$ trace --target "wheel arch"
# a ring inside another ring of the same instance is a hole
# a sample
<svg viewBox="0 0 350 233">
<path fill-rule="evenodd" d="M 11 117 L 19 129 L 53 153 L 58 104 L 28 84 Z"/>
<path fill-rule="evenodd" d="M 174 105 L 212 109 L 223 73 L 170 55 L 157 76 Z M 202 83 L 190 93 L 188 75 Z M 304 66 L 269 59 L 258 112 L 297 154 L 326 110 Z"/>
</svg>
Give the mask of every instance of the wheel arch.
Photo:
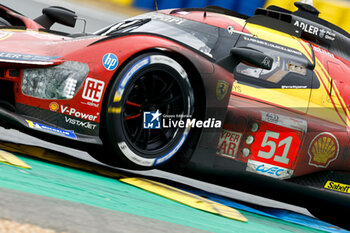
<svg viewBox="0 0 350 233">
<path fill-rule="evenodd" d="M 184 68 L 188 75 L 188 77 L 193 88 L 195 99 L 195 111 L 194 116 L 198 119 L 204 119 L 205 115 L 206 103 L 206 95 L 204 89 L 204 84 L 201 76 L 199 71 L 193 62 L 185 55 L 173 50 L 166 48 L 159 47 L 155 47 L 138 52 L 126 59 L 114 73 L 107 86 L 102 102 L 101 113 L 100 130 L 99 135 L 103 142 L 107 139 L 103 138 L 106 136 L 104 133 L 106 129 L 105 119 L 107 111 L 108 105 L 107 107 L 108 98 L 106 98 L 112 90 L 111 89 L 114 81 L 122 70 L 126 66 L 135 58 L 144 54 L 154 52 L 158 52 L 170 57 L 179 63 Z M 167 166 L 171 164 L 178 166 L 182 164 L 187 163 L 191 158 L 201 134 L 202 129 L 195 128 L 191 130 L 189 135 L 186 141 L 179 152 L 177 156 L 173 156 L 167 163 L 159 165 L 159 167 Z"/>
</svg>

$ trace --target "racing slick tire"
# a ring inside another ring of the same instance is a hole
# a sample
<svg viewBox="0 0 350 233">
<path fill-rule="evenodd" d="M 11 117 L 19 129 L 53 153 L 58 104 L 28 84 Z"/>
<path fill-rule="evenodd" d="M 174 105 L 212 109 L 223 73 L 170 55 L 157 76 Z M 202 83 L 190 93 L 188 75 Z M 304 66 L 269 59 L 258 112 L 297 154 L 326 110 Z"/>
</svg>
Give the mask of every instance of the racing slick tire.
<svg viewBox="0 0 350 233">
<path fill-rule="evenodd" d="M 194 110 L 194 96 L 192 87 L 186 71 L 177 61 L 172 58 L 161 53 L 152 52 L 141 55 L 133 59 L 118 72 L 106 97 L 107 102 L 105 110 L 103 131 L 105 136 L 103 140 L 111 151 L 113 155 L 108 157 L 108 163 L 127 168 L 143 170 L 152 169 L 167 161 L 179 152 L 182 148 L 189 133 L 190 127 L 185 125 L 183 128 L 175 127 L 163 127 L 162 122 L 162 118 L 169 116 L 175 117 L 190 116 Z"/>
</svg>

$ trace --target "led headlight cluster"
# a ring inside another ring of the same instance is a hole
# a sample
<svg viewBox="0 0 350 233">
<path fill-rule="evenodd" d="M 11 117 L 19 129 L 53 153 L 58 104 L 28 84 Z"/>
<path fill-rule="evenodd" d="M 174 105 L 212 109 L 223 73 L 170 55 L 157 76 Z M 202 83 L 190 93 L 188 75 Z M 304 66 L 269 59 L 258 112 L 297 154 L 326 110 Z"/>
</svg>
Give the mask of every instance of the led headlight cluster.
<svg viewBox="0 0 350 233">
<path fill-rule="evenodd" d="M 89 68 L 87 64 L 83 63 L 75 62 L 71 61 L 67 61 L 59 65 L 47 68 L 24 69 L 22 77 L 22 90 L 23 94 L 34 97 L 44 99 L 72 99 L 78 91 L 84 81 L 86 77 L 89 72 Z"/>
</svg>

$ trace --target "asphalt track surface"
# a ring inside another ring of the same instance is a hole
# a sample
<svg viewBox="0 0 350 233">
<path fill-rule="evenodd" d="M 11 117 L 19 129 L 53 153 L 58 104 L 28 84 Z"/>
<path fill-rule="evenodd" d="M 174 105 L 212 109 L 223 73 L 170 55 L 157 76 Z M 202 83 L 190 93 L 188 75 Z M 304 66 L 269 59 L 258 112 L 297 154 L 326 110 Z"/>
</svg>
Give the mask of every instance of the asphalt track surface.
<svg viewBox="0 0 350 233">
<path fill-rule="evenodd" d="M 125 172 L 121 174 L 112 169 L 107 169 L 95 164 L 78 160 L 63 154 L 31 147 L 15 145 L 1 142 L 1 147 L 11 151 L 15 150 L 31 154 L 44 160 L 14 153 L 18 159 L 30 166 L 31 170 L 0 163 L 0 178 L 0 217 L 27 223 L 35 224 L 44 227 L 66 232 L 88 233 L 103 232 L 198 232 L 205 231 L 225 233 L 234 232 L 262 232 L 266 233 L 311 232 L 319 232 L 314 229 L 285 221 L 261 214 L 257 214 L 240 209 L 241 213 L 249 222 L 243 222 L 230 219 L 238 216 L 225 206 L 221 207 L 217 204 L 208 202 L 201 197 L 195 197 L 190 193 L 180 195 L 182 200 L 195 198 L 194 205 L 198 207 L 211 206 L 216 214 L 198 210 L 125 183 L 139 179 L 129 178 L 135 175 Z M 333 231 L 332 225 L 325 228 L 337 233 L 346 233 L 340 230 Z M 20 193 L 15 191 L 9 192 L 10 189 L 24 192 Z M 175 194 L 184 193 L 178 189 Z M 1 158 L 7 157 L 2 152 Z M 200 195 L 209 196 L 208 192 Z M 64 166 L 60 164 L 70 164 L 70 166 Z M 298 215 L 297 219 L 305 218 Z M 169 188 L 165 192 L 169 195 Z M 142 178 L 143 182 L 148 181 Z M 230 218 L 225 218 L 221 214 Z M 313 221 L 308 219 L 304 221 Z"/>
<path fill-rule="evenodd" d="M 11 219 L 20 222 L 28 223 L 46 227 L 61 232 L 101 233 L 116 232 L 141 232 L 145 233 L 162 232 L 179 232 L 198 233 L 206 231 L 154 219 L 141 216 L 87 205 L 63 200 L 56 198 L 47 197 L 0 188 L 0 194 L 1 198 L 0 202 L 1 214 L 1 218 Z M 77 216 L 83 216 L 83 222 L 81 218 Z M 14 198 L 19 201 L 13 202 Z"/>
<path fill-rule="evenodd" d="M 100 9 L 85 7 L 72 2 L 53 0 L 1 0 L 0 3 L 16 10 L 29 17 L 35 18 L 41 14 L 41 9 L 50 5 L 57 5 L 66 7 L 75 11 L 82 17 L 87 20 L 87 31 L 92 32 L 127 17 L 127 16 L 116 13 L 103 11 Z M 234 198 L 257 204 L 290 210 L 304 214 L 310 215 L 306 209 L 279 202 L 234 190 L 221 187 L 201 182 L 161 171 L 154 170 L 147 172 L 140 172 L 141 174 L 167 178 L 173 180 L 211 192 L 220 195 Z M 79 158 L 97 163 L 97 161 L 90 157 L 87 153 L 53 144 L 43 141 L 21 133 L 15 130 L 7 130 L 0 128 L 0 139 L 3 140 L 39 146 L 62 152 Z M 41 221 L 46 222 L 52 221 L 52 216 L 43 214 L 42 212 L 37 212 L 33 213 L 26 213 L 33 217 L 37 215 Z M 81 32 L 83 25 L 79 22 L 74 30 L 63 26 L 54 27 L 55 30 L 64 30 L 68 32 Z M 15 192 L 7 194 L 8 190 L 0 189 L 0 196 L 7 197 L 15 196 L 20 197 L 21 193 Z M 48 199 L 57 206 L 52 209 L 60 209 L 60 205 L 65 206 L 70 205 L 61 201 Z M 20 210 L 21 206 L 21 202 L 11 203 L 13 210 Z M 27 198 L 31 201 L 35 202 L 35 195 L 27 195 L 22 198 Z M 187 232 L 197 232 L 192 229 L 182 229 Z M 156 221 L 155 226 L 162 226 L 162 224 Z M 179 226 L 175 226 L 170 228 L 180 230 Z M 16 211 L 12 211 L 14 215 L 21 215 Z M 136 229 L 130 228 L 131 231 L 139 232 Z M 147 221 L 141 218 L 136 221 Z M 71 220 L 79 222 L 79 219 Z M 103 212 L 101 209 L 96 212 Z M 162 230 L 154 228 L 153 230 Z M 110 217 L 105 217 L 106 220 Z M 114 216 L 119 218 L 121 216 Z M 131 216 L 136 218 L 138 216 Z"/>
</svg>

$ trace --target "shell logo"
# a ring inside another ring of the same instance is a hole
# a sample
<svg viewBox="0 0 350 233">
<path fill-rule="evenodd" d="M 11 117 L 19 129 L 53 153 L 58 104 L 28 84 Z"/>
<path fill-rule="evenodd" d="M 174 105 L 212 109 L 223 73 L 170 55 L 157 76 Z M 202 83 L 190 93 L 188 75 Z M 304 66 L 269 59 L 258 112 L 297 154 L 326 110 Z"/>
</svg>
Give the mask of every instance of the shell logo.
<svg viewBox="0 0 350 233">
<path fill-rule="evenodd" d="M 50 103 L 49 107 L 51 111 L 56 111 L 60 108 L 59 107 L 58 103 L 54 102 L 53 102 L 51 103 Z"/>
<path fill-rule="evenodd" d="M 335 160 L 338 156 L 339 152 L 339 144 L 337 138 L 332 134 L 327 132 L 323 132 L 323 133 L 318 134 L 312 141 L 309 147 L 308 153 L 310 158 L 309 161 L 309 165 L 311 165 L 317 167 L 327 168 L 331 162 Z"/>
</svg>

